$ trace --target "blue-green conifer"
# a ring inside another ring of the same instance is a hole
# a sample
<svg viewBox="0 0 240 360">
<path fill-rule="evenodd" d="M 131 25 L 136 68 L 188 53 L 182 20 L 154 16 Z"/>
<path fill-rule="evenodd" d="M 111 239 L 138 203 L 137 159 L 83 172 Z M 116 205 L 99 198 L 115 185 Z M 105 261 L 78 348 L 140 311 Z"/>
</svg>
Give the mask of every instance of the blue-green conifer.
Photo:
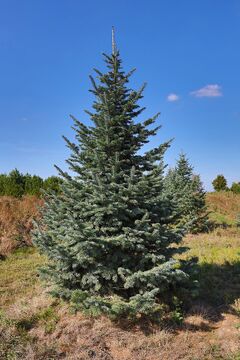
<svg viewBox="0 0 240 360">
<path fill-rule="evenodd" d="M 182 238 L 182 230 L 171 225 L 174 221 L 172 206 L 163 192 L 164 170 L 163 156 L 171 142 L 166 142 L 144 153 L 142 147 L 149 142 L 150 137 L 157 134 L 160 126 L 152 127 L 159 114 L 141 122 L 135 120 L 145 110 L 137 103 L 143 98 L 144 85 L 138 90 L 132 90 L 127 86 L 133 71 L 125 73 L 122 68 L 122 61 L 114 43 L 111 55 L 104 54 L 107 70 L 106 74 L 96 69 L 98 82 L 91 76 L 92 92 L 95 98 L 92 111 L 87 111 L 92 124 L 87 126 L 72 116 L 76 138 L 75 142 L 64 138 L 71 152 L 67 162 L 73 176 L 59 169 L 60 174 L 65 178 L 59 195 L 48 194 L 42 216 L 42 221 L 36 225 L 34 233 L 34 242 L 48 258 L 48 263 L 41 271 L 43 276 L 54 285 L 53 294 L 69 300 L 81 309 L 119 315 L 142 313 L 146 314 L 157 310 L 163 301 L 173 296 L 176 291 L 187 283 L 188 276 L 181 266 L 180 261 L 173 258 L 178 249 L 174 244 L 179 244 Z"/>
<path fill-rule="evenodd" d="M 196 233 L 208 230 L 209 226 L 210 226 L 208 216 L 209 213 L 207 209 L 205 197 L 205 192 L 199 175 L 194 174 L 192 166 L 184 153 L 181 153 L 174 168 L 170 169 L 167 174 L 164 181 L 165 192 L 169 197 L 174 205 L 175 209 L 175 226 L 184 227 L 186 232 Z"/>
</svg>

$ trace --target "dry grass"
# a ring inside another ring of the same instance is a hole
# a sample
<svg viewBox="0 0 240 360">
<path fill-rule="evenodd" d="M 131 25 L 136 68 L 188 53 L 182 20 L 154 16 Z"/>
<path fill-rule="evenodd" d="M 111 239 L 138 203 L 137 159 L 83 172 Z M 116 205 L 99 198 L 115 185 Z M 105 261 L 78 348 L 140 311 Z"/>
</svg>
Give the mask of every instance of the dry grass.
<svg viewBox="0 0 240 360">
<path fill-rule="evenodd" d="M 30 234 L 32 227 L 32 218 L 37 216 L 38 212 L 38 206 L 42 204 L 42 200 L 41 200 L 34 196 L 26 196 L 21 199 L 10 197 L 2 196 L 0 199 L 0 254 L 5 255 L 10 253 L 14 249 L 26 245 L 31 245 L 31 239 Z"/>
<path fill-rule="evenodd" d="M 5 352 L 10 350 L 13 339 L 20 339 L 15 349 L 18 353 L 17 359 L 78 359 L 85 360 L 89 359 L 118 360 L 134 360 L 138 359 L 151 360 L 188 360 L 239 359 L 239 331 L 237 327 L 240 318 L 228 313 L 222 313 L 222 318 L 217 321 L 211 318 L 213 310 L 202 306 L 199 310 L 194 309 L 187 314 L 183 326 L 179 328 L 162 328 L 152 327 L 144 329 L 137 325 L 129 327 L 117 325 L 104 317 L 95 319 L 84 317 L 81 313 L 71 314 L 67 307 L 60 305 L 51 305 L 46 309 L 51 309 L 49 317 L 44 317 L 42 311 L 35 309 L 35 317 L 38 321 L 26 321 L 25 314 L 16 320 L 7 320 L 13 323 L 5 325 L 4 344 L 8 343 L 8 347 Z M 46 301 L 42 297 L 44 306 L 39 302 L 40 309 L 45 306 Z M 9 308 L 8 315 L 13 315 Z M 0 345 L 1 343 L 1 331 L 0 333 Z M 21 352 L 24 347 L 24 352 Z"/>
<path fill-rule="evenodd" d="M 33 360 L 48 360 L 53 359 L 84 360 L 92 359 L 103 360 L 240 360 L 240 229 L 233 227 L 225 229 L 217 229 L 210 234 L 190 235 L 184 239 L 184 245 L 190 248 L 184 256 L 188 258 L 192 256 L 198 256 L 198 278 L 200 286 L 200 296 L 184 316 L 183 325 L 158 325 L 141 322 L 133 324 L 129 323 L 114 323 L 105 317 L 97 318 L 88 318 L 80 313 L 71 313 L 67 305 L 52 299 L 43 288 L 37 276 L 37 268 L 46 260 L 33 248 L 20 249 L 11 253 L 6 259 L 0 262 L 0 306 L 2 310 L 0 317 L 0 359 Z M 5 198 L 0 204 L 0 227 L 2 236 L 3 223 L 9 235 L 5 232 L 6 239 L 10 236 L 10 247 L 6 246 L 8 250 L 16 246 L 14 238 L 20 230 L 28 244 L 31 225 L 32 211 L 36 211 L 36 202 L 33 197 L 20 200 Z M 233 222 L 238 211 L 238 197 L 229 193 L 209 194 L 208 200 L 214 210 Z M 28 225 L 21 227 L 21 220 Z M 13 209 L 19 209 L 19 215 Z M 227 204 L 224 200 L 232 202 Z"/>
<path fill-rule="evenodd" d="M 220 224 L 233 225 L 236 223 L 236 218 L 239 213 L 240 215 L 240 194 L 235 194 L 230 191 L 226 192 L 220 192 L 208 193 L 206 197 L 207 204 L 209 209 L 212 213 L 210 214 L 210 218 L 215 222 Z"/>
<path fill-rule="evenodd" d="M 0 319 L 0 359 L 54 359 L 85 360 L 89 359 L 104 360 L 214 360 L 240 360 L 240 319 L 239 315 L 240 281 L 240 268 L 238 264 L 240 244 L 240 230 L 231 228 L 226 230 L 217 230 L 211 234 L 205 234 L 187 237 L 183 243 L 191 249 L 186 256 L 199 256 L 201 301 L 196 302 L 188 311 L 181 326 L 171 326 L 142 323 L 114 323 L 105 317 L 97 318 L 88 318 L 80 313 L 72 314 L 66 304 L 58 303 L 46 294 L 36 276 L 36 268 L 45 261 L 33 248 L 18 251 L 13 253 L 4 261 L 0 262 L 0 273 L 1 303 L 4 313 Z M 221 306 L 217 304 L 220 298 Z"/>
</svg>

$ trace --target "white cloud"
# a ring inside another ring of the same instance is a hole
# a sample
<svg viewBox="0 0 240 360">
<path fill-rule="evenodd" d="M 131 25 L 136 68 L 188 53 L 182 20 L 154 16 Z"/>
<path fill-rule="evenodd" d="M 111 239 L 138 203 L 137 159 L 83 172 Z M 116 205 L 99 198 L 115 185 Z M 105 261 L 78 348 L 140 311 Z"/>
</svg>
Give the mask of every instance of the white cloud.
<svg viewBox="0 0 240 360">
<path fill-rule="evenodd" d="M 176 94 L 175 93 L 171 93 L 167 96 L 167 100 L 170 102 L 173 102 L 178 101 L 180 97 Z"/>
<path fill-rule="evenodd" d="M 223 95 L 222 93 L 221 86 L 220 86 L 217 84 L 211 84 L 204 86 L 204 87 L 197 90 L 191 92 L 190 94 L 195 97 L 219 97 Z"/>
</svg>

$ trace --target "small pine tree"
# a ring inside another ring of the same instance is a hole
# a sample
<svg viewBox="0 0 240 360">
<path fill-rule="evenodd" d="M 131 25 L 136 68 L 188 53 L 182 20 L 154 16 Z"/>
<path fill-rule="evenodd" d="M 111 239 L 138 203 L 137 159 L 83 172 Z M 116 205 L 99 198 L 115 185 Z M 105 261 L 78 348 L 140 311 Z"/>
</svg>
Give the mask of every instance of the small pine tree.
<svg viewBox="0 0 240 360">
<path fill-rule="evenodd" d="M 226 191 L 228 189 L 227 186 L 227 181 L 223 175 L 219 175 L 213 180 L 212 184 L 214 188 L 214 190 L 218 192 L 221 191 Z"/>
<path fill-rule="evenodd" d="M 14 169 L 6 176 L 5 181 L 4 189 L 5 195 L 9 196 L 20 197 L 25 194 L 24 193 L 25 181 L 24 176 L 23 174 L 18 171 L 20 170 Z"/>
<path fill-rule="evenodd" d="M 24 194 L 39 196 L 41 193 L 41 189 L 43 185 L 43 181 L 42 178 L 36 175 L 34 175 L 26 174 L 24 178 L 25 178 L 25 181 Z"/>
<path fill-rule="evenodd" d="M 139 107 L 138 102 L 143 96 L 144 85 L 139 91 L 131 90 L 126 87 L 133 70 L 126 74 L 122 69 L 119 53 L 113 44 L 113 51 L 111 55 L 104 55 L 108 70 L 105 74 L 97 70 L 99 84 L 91 77 L 95 99 L 92 112 L 87 111 L 94 126 L 86 126 L 73 117 L 76 143 L 65 139 L 72 154 L 67 161 L 71 170 L 75 173 L 74 177 L 58 169 L 64 179 L 59 196 L 52 194 L 47 197 L 42 219 L 34 231 L 34 242 L 49 259 L 48 265 L 42 269 L 42 275 L 55 285 L 53 294 L 69 300 L 78 308 L 90 311 L 104 312 L 113 315 L 122 315 L 140 313 L 148 314 L 159 309 L 160 302 L 169 297 L 173 297 L 174 293 L 188 282 L 188 276 L 181 266 L 180 261 L 172 258 L 178 249 L 170 245 L 180 243 L 182 236 L 182 229 L 173 228 L 172 207 L 163 194 L 163 154 L 170 144 L 167 142 L 143 154 L 138 151 L 149 141 L 149 137 L 155 135 L 159 127 L 148 129 L 155 122 L 156 116 L 141 123 L 133 121 L 145 109 Z"/>
<path fill-rule="evenodd" d="M 61 192 L 60 191 L 60 186 L 62 183 L 62 179 L 60 177 L 56 176 L 51 176 L 47 178 L 46 178 L 43 183 L 43 189 L 49 192 L 49 191 L 53 191 L 57 193 Z"/>
<path fill-rule="evenodd" d="M 169 170 L 165 178 L 165 191 L 175 205 L 175 216 L 178 226 L 184 226 L 187 232 L 195 233 L 207 230 L 208 226 L 208 214 L 205 199 L 205 192 L 199 175 L 194 175 L 193 168 L 190 164 L 185 154 L 180 154 L 180 155 L 175 168 Z"/>
</svg>

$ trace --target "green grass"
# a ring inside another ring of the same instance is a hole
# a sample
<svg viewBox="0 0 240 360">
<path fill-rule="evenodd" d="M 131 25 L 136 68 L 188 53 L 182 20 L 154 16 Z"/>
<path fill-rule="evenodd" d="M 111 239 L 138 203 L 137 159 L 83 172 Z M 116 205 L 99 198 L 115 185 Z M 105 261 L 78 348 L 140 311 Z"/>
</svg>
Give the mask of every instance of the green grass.
<svg viewBox="0 0 240 360">
<path fill-rule="evenodd" d="M 40 256 L 36 249 L 32 248 L 24 248 L 15 251 L 11 254 L 4 260 L 0 260 L 0 308 L 4 308 L 14 302 L 15 300 L 25 296 L 34 292 L 35 287 L 39 284 L 39 281 L 37 273 L 37 268 L 44 263 L 44 257 Z"/>
<path fill-rule="evenodd" d="M 201 297 L 207 299 L 216 305 L 229 303 L 240 297 L 240 230 L 236 228 L 224 230 L 220 229 L 208 234 L 203 234 L 191 236 L 187 236 L 184 240 L 184 245 L 189 246 L 189 251 L 184 255 L 185 259 L 194 256 L 198 257 L 198 261 L 199 279 L 201 287 Z M 15 302 L 16 298 L 20 299 L 34 294 L 35 290 L 40 284 L 37 273 L 37 268 L 44 263 L 45 259 L 33 248 L 18 249 L 5 260 L 0 261 L 0 307 L 3 308 L 8 306 Z"/>
<path fill-rule="evenodd" d="M 217 211 L 214 211 L 210 213 L 209 216 L 210 221 L 217 225 L 228 226 L 234 226 L 236 224 L 236 220 L 234 219 L 229 218 L 229 216 L 221 213 Z"/>
<path fill-rule="evenodd" d="M 7 360 L 23 360 L 32 353 L 37 354 L 39 359 L 57 359 L 58 356 L 53 346 L 44 345 L 35 342 L 34 338 L 29 335 L 29 331 L 35 326 L 41 327 L 45 334 L 50 334 L 54 331 L 59 318 L 57 314 L 57 310 L 53 301 L 51 306 L 32 310 L 31 303 L 33 298 L 38 297 L 41 292 L 41 283 L 37 274 L 37 270 L 45 261 L 44 257 L 40 255 L 34 248 L 24 248 L 15 251 L 4 260 L 0 260 L 0 354 L 0 359 Z M 18 316 L 14 317 L 11 313 L 11 306 L 15 306 L 19 312 Z M 41 306 L 41 298 L 39 301 Z"/>
<path fill-rule="evenodd" d="M 57 315 L 55 307 L 53 305 L 40 310 L 30 316 L 26 316 L 19 319 L 15 322 L 15 325 L 18 330 L 28 331 L 29 330 L 35 326 L 41 326 L 44 330 L 45 334 L 49 334 L 53 332 L 55 329 L 56 325 L 59 320 L 59 316 Z"/>
<path fill-rule="evenodd" d="M 60 359 L 53 345 L 51 346 L 47 344 L 42 345 L 42 344 L 36 342 L 28 333 L 27 329 L 19 326 L 18 322 L 11 320 L 0 312 L 0 360 L 15 360 L 36 359 L 44 359 L 49 360 Z"/>
<path fill-rule="evenodd" d="M 223 305 L 228 305 L 232 303 L 237 299 L 240 298 L 240 230 L 236 228 L 232 229 L 224 230 L 217 230 L 209 234 L 201 234 L 194 236 L 188 236 L 183 243 L 190 248 L 188 252 L 185 256 L 186 259 L 194 256 L 198 257 L 198 278 L 200 285 L 200 298 L 211 304 L 216 306 Z"/>
</svg>

